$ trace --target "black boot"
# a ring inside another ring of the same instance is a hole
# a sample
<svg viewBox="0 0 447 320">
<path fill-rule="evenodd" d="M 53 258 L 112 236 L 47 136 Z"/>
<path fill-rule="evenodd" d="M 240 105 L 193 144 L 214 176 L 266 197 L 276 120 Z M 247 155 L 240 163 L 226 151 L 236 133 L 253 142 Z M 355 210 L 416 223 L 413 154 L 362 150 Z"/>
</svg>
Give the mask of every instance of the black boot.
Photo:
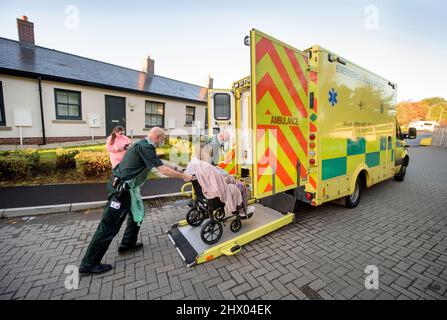
<svg viewBox="0 0 447 320">
<path fill-rule="evenodd" d="M 143 247 L 143 243 L 139 242 L 141 243 L 137 243 L 133 246 L 120 245 L 117 252 L 122 253 L 130 251 L 135 251 L 141 249 Z"/>
<path fill-rule="evenodd" d="M 88 267 L 80 267 L 79 269 L 79 273 L 84 274 L 99 274 L 112 270 L 113 267 L 111 265 L 107 264 L 100 264 L 96 265 Z"/>
</svg>

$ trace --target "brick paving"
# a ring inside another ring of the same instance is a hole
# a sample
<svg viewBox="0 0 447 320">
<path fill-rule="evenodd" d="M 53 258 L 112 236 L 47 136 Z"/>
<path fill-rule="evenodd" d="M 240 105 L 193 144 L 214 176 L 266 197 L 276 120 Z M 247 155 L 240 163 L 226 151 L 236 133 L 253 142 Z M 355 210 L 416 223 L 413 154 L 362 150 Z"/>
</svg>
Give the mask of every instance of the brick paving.
<svg viewBox="0 0 447 320">
<path fill-rule="evenodd" d="M 315 208 L 305 208 L 299 211 L 295 222 L 273 233 L 244 246 L 239 254 L 231 257 L 224 256 L 213 261 L 191 268 L 187 268 L 164 232 L 171 224 L 183 218 L 186 211 L 185 201 L 152 202 L 139 235 L 146 246 L 142 251 L 121 255 L 117 253 L 119 237 L 115 238 L 104 260 L 114 266 L 113 271 L 103 275 L 82 277 L 77 290 L 66 290 L 64 284 L 66 266 L 79 263 L 98 222 L 100 211 L 40 216 L 32 220 L 14 219 L 0 221 L 0 299 L 220 299 L 447 299 L 447 150 L 432 148 L 411 148 L 410 153 L 412 158 L 405 182 L 386 181 L 368 190 L 358 207 L 350 210 L 335 204 L 328 204 Z M 364 284 L 366 265 L 376 265 L 379 270 L 379 290 L 366 290 Z"/>
</svg>

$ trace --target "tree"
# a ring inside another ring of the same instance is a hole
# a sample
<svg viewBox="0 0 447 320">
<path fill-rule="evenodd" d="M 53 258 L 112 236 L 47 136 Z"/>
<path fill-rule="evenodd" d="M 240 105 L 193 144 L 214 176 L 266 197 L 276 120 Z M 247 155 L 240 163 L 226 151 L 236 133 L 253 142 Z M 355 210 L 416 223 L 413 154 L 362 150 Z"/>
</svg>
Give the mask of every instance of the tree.
<svg viewBox="0 0 447 320">
<path fill-rule="evenodd" d="M 428 98 L 421 100 L 421 103 L 426 104 L 428 109 L 428 113 L 426 119 L 426 120 L 439 122 L 439 124 L 443 124 L 442 123 L 447 121 L 447 101 L 443 98 L 437 97 L 433 97 L 435 98 Z"/>
<path fill-rule="evenodd" d="M 397 118 L 400 124 L 407 126 L 410 122 L 414 121 L 423 120 L 441 122 L 440 124 L 447 123 L 447 102 L 444 98 L 438 97 L 434 97 L 430 98 L 426 98 L 422 100 L 417 102 L 409 101 L 403 101 L 397 104 Z"/>
<path fill-rule="evenodd" d="M 397 104 L 397 117 L 399 124 L 407 126 L 410 122 L 420 120 L 425 120 L 428 110 L 427 105 L 419 102 L 404 101 Z"/>
</svg>

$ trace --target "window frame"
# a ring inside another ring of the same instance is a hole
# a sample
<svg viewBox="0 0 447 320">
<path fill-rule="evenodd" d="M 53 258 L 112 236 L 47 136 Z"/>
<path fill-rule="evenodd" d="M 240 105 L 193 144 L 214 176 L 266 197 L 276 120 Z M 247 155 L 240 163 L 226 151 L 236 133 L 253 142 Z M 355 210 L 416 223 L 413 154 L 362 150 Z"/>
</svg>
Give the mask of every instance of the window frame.
<svg viewBox="0 0 447 320">
<path fill-rule="evenodd" d="M 144 108 L 145 108 L 144 112 L 145 118 L 145 128 L 151 128 L 159 126 L 157 125 L 147 125 L 146 122 L 146 114 L 147 116 L 146 109 L 146 105 L 149 101 L 149 103 L 161 104 L 163 109 L 162 121 L 162 125 L 159 127 L 164 128 L 165 126 L 166 107 L 166 103 L 164 102 L 157 101 L 151 100 L 145 100 L 145 103 Z M 150 115 L 155 115 L 160 116 L 157 114 L 150 113 Z"/>
<path fill-rule="evenodd" d="M 0 126 L 6 126 L 5 106 L 4 103 L 3 90 L 2 83 L 0 80 L 0 116 L 1 114 Z"/>
<path fill-rule="evenodd" d="M 196 117 L 196 107 L 194 106 L 189 106 L 187 105 L 185 109 L 185 125 L 193 125 L 194 122 Z M 188 115 L 191 116 L 191 114 L 188 114 L 188 108 L 192 109 L 193 111 L 192 116 L 192 120 L 193 121 L 189 122 L 187 120 Z"/>
<path fill-rule="evenodd" d="M 54 88 L 55 109 L 56 120 L 82 120 L 82 102 L 81 100 L 82 96 L 81 91 L 71 90 L 68 89 Z M 57 95 L 59 91 L 60 92 L 73 93 L 78 95 L 78 102 L 79 116 L 72 116 L 68 115 L 68 116 L 59 115 L 58 110 L 58 104 L 61 104 L 69 106 L 74 106 L 74 104 L 66 103 L 58 103 Z"/>
</svg>

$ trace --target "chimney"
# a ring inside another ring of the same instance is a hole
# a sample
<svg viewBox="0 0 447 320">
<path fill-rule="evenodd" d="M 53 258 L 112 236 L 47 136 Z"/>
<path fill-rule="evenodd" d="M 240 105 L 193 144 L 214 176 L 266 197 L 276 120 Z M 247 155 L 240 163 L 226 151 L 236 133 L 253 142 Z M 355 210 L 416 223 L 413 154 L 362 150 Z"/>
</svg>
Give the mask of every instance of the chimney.
<svg viewBox="0 0 447 320">
<path fill-rule="evenodd" d="M 155 61 L 148 56 L 144 67 L 143 66 L 143 70 L 146 74 L 146 80 L 150 80 L 153 76 L 154 74 L 154 69 Z"/>
<path fill-rule="evenodd" d="M 214 81 L 212 77 L 208 76 L 208 89 L 213 89 L 213 81 Z"/>
<path fill-rule="evenodd" d="M 35 44 L 34 35 L 34 25 L 32 22 L 28 21 L 28 17 L 26 16 L 22 16 L 19 18 L 17 18 L 18 34 L 19 38 L 19 42 L 22 44 L 34 45 Z"/>
</svg>

